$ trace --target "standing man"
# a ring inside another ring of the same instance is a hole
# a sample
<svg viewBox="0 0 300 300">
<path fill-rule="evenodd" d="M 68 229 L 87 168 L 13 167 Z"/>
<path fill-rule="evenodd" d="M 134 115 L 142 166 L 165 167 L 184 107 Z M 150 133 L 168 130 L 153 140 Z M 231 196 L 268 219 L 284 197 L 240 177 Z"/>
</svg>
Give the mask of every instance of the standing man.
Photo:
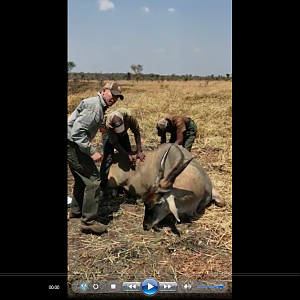
<svg viewBox="0 0 300 300">
<path fill-rule="evenodd" d="M 70 218 L 77 218 L 81 217 L 82 225 L 82 229 L 90 231 L 94 233 L 99 234 L 106 231 L 106 226 L 97 221 L 98 217 L 100 175 L 95 163 L 100 161 L 102 156 L 91 144 L 99 128 L 103 121 L 104 113 L 107 108 L 115 104 L 119 98 L 123 101 L 124 97 L 121 92 L 121 87 L 115 82 L 108 82 L 96 96 L 82 100 L 72 114 L 68 117 L 68 135 L 67 139 L 68 145 L 68 163 L 70 170 L 74 176 L 75 182 L 73 193 L 73 198 L 70 207 Z"/>
<path fill-rule="evenodd" d="M 145 156 L 142 150 L 141 142 L 140 129 L 138 122 L 134 114 L 129 110 L 125 108 L 119 108 L 105 116 L 104 119 L 105 131 L 102 136 L 103 150 L 103 159 L 101 165 L 100 171 L 101 177 L 101 196 L 106 194 L 107 182 L 110 167 L 112 163 L 113 159 L 114 149 L 115 149 L 126 157 L 130 163 L 133 163 L 132 152 L 131 146 L 128 133 L 128 129 L 130 129 L 134 135 L 135 138 L 136 148 L 137 149 L 136 158 L 144 161 Z"/>
<path fill-rule="evenodd" d="M 170 133 L 171 135 L 169 142 L 172 143 L 183 146 L 185 148 L 189 151 L 191 151 L 192 145 L 196 137 L 197 129 L 196 123 L 190 118 L 186 116 L 179 116 L 169 115 L 159 120 L 156 127 L 158 136 L 161 136 L 161 144 L 166 142 L 166 132 Z"/>
</svg>

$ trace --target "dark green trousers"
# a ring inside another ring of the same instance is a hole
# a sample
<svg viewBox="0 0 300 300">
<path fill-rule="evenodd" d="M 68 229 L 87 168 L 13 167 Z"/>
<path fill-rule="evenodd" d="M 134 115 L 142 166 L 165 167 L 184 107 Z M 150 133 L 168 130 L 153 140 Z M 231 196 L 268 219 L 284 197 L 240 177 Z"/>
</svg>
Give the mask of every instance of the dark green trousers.
<svg viewBox="0 0 300 300">
<path fill-rule="evenodd" d="M 184 138 L 183 147 L 187 149 L 189 151 L 191 151 L 192 146 L 196 137 L 197 130 L 197 126 L 195 122 L 191 119 L 188 127 L 185 133 L 184 134 Z M 169 142 L 174 144 L 177 139 L 177 135 L 175 134 L 173 135 L 171 135 Z"/>
<path fill-rule="evenodd" d="M 100 199 L 99 191 L 100 179 L 100 175 L 96 165 L 92 158 L 86 154 L 80 151 L 80 150 L 76 144 L 68 140 L 68 163 L 70 170 L 72 173 L 75 181 L 73 193 L 73 198 L 70 207 L 70 213 L 75 216 L 81 216 L 83 223 L 88 225 L 93 223 L 97 221 L 98 217 L 99 197 Z"/>
<path fill-rule="evenodd" d="M 196 137 L 197 130 L 197 126 L 195 122 L 191 119 L 189 126 L 189 127 L 186 132 L 185 136 L 184 147 L 185 148 L 189 151 L 191 151 L 192 145 L 193 144 Z"/>
</svg>

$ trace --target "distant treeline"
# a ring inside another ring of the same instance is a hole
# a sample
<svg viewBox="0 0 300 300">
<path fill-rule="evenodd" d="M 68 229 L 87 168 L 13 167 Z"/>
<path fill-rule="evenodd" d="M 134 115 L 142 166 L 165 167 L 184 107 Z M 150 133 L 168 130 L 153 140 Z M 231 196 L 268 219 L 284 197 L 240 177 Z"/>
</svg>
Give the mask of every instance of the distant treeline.
<svg viewBox="0 0 300 300">
<path fill-rule="evenodd" d="M 116 81 L 121 80 L 125 80 L 148 81 L 177 81 L 200 80 L 232 80 L 232 74 L 220 75 L 214 75 L 214 74 L 206 76 L 194 76 L 190 74 L 182 75 L 178 75 L 174 74 L 170 75 L 164 75 L 149 73 L 151 74 L 143 74 L 141 73 L 137 74 L 133 74 L 129 72 L 125 73 L 98 73 L 70 72 L 68 75 L 68 80 L 81 81 L 86 81 L 95 80 L 99 81 L 108 80 L 112 80 Z"/>
</svg>

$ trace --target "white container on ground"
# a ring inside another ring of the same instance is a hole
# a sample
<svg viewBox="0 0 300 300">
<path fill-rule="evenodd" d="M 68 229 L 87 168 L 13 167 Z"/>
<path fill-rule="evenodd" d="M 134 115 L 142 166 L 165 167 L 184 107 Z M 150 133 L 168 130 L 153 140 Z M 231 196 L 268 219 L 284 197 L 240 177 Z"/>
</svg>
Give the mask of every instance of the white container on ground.
<svg viewBox="0 0 300 300">
<path fill-rule="evenodd" d="M 67 207 L 70 207 L 70 205 L 72 201 L 72 197 L 68 196 L 67 199 L 68 197 L 67 202 Z"/>
</svg>

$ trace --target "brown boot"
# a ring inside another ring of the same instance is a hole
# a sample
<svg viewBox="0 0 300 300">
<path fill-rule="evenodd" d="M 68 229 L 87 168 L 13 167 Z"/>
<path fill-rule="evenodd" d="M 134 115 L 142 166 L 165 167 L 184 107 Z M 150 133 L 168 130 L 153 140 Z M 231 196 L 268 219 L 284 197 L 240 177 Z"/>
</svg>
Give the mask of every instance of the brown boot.
<svg viewBox="0 0 300 300">
<path fill-rule="evenodd" d="M 81 227 L 82 230 L 91 232 L 96 234 L 100 234 L 107 231 L 107 226 L 99 222 L 96 222 L 90 225 L 86 224 L 82 224 Z"/>
</svg>

